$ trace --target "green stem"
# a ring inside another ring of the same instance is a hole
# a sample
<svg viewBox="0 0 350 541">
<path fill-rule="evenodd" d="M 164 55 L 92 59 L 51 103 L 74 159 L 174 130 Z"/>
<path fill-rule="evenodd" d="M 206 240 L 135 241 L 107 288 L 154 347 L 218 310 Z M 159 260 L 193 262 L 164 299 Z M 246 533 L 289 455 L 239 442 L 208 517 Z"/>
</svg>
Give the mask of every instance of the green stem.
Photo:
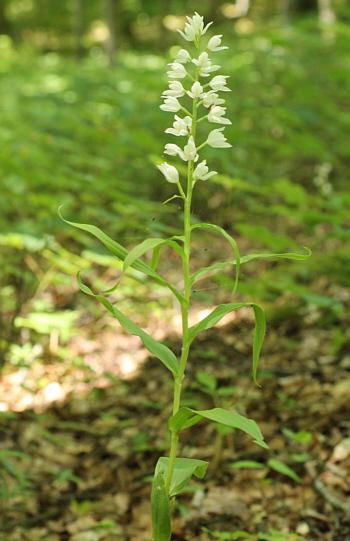
<svg viewBox="0 0 350 541">
<path fill-rule="evenodd" d="M 186 302 L 181 305 L 182 318 L 183 344 L 178 374 L 175 379 L 174 389 L 173 410 L 173 416 L 177 413 L 180 407 L 182 383 L 189 353 L 188 334 L 188 320 L 189 304 L 191 292 L 191 287 L 189 266 L 190 260 L 191 226 L 191 207 L 193 183 L 194 160 L 188 162 L 187 194 L 185 198 L 184 213 L 184 249 L 185 257 L 183 261 L 184 287 L 184 297 Z M 172 431 L 170 454 L 166 482 L 166 490 L 169 491 L 173 475 L 179 437 L 179 432 Z M 193 99 L 192 124 L 191 135 L 195 143 L 197 116 L 197 103 L 199 98 Z M 195 81 L 198 81 L 200 67 L 196 71 Z M 199 46 L 198 48 L 198 57 L 199 55 Z"/>
</svg>

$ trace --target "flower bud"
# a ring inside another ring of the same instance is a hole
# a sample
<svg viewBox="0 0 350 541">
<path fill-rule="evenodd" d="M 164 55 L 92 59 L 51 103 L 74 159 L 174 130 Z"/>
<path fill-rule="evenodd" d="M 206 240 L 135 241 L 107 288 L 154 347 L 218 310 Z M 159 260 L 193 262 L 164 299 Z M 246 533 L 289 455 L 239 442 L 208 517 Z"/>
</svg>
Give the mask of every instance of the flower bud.
<svg viewBox="0 0 350 541">
<path fill-rule="evenodd" d="M 179 181 L 179 174 L 176 168 L 175 167 L 164 162 L 162 165 L 156 165 L 163 174 L 168 182 L 173 183 L 178 183 Z"/>
</svg>

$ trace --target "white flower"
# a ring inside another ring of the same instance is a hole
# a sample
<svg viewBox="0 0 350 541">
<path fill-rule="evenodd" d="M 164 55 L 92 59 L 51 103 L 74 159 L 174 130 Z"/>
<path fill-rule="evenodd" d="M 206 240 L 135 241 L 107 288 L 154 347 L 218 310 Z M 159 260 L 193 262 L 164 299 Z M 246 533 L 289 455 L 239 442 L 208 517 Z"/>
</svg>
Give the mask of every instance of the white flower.
<svg viewBox="0 0 350 541">
<path fill-rule="evenodd" d="M 209 92 L 203 95 L 203 105 L 207 108 L 208 108 L 214 105 L 220 105 L 226 102 L 224 99 L 219 98 L 218 94 L 214 93 L 213 91 L 209 91 Z"/>
<path fill-rule="evenodd" d="M 225 124 L 232 124 L 230 120 L 225 118 L 221 117 L 226 114 L 226 108 L 224 108 L 219 106 L 215 106 L 213 107 L 212 107 L 208 115 L 208 121 L 216 123 Z"/>
<path fill-rule="evenodd" d="M 180 81 L 169 82 L 169 90 L 164 91 L 162 95 L 162 97 L 168 96 L 172 96 L 177 98 L 181 97 L 185 95 L 185 90 L 182 85 Z"/>
<path fill-rule="evenodd" d="M 186 17 L 188 21 L 185 25 L 184 32 L 178 29 L 178 31 L 186 41 L 194 41 L 197 35 L 204 35 L 207 30 L 212 23 L 213 22 L 209 23 L 204 29 L 203 17 L 199 16 L 197 12 L 192 19 L 190 17 Z"/>
<path fill-rule="evenodd" d="M 207 47 L 209 50 L 214 52 L 219 51 L 224 49 L 228 49 L 228 47 L 227 46 L 223 46 L 219 47 L 219 46 L 221 43 L 221 41 L 222 35 L 214 35 L 209 41 Z"/>
<path fill-rule="evenodd" d="M 211 65 L 209 66 L 200 68 L 199 75 L 203 77 L 205 77 L 209 76 L 211 72 L 218 70 L 222 66 L 216 65 Z"/>
<path fill-rule="evenodd" d="M 220 128 L 214 130 L 210 132 L 206 141 L 208 145 L 214 148 L 227 148 L 233 146 L 228 143 L 227 144 L 226 139 L 222 133 L 221 132 L 226 128 Z"/>
<path fill-rule="evenodd" d="M 180 110 L 181 106 L 177 98 L 173 97 L 170 97 L 165 99 L 164 104 L 160 105 L 160 107 L 163 111 L 170 112 L 176 112 Z"/>
<path fill-rule="evenodd" d="M 191 59 L 189 52 L 184 49 L 181 49 L 178 53 L 177 57 L 176 62 L 184 64 L 192 60 Z"/>
<path fill-rule="evenodd" d="M 179 181 L 179 174 L 176 168 L 175 167 L 164 162 L 161 166 L 157 165 L 157 166 L 163 174 L 168 182 L 173 183 L 178 183 Z"/>
<path fill-rule="evenodd" d="M 211 61 L 210 61 L 208 53 L 204 52 L 200 55 L 199 55 L 198 59 L 193 59 L 192 61 L 196 66 L 201 67 L 206 67 L 211 65 Z"/>
<path fill-rule="evenodd" d="M 207 53 L 203 52 L 198 58 L 199 59 L 193 59 L 192 62 L 197 66 L 201 68 L 199 72 L 200 77 L 201 76 L 209 76 L 210 72 L 215 71 L 221 67 L 218 65 L 212 65 L 212 64 Z"/>
<path fill-rule="evenodd" d="M 205 160 L 198 164 L 198 165 L 195 169 L 193 174 L 193 178 L 196 179 L 206 180 L 218 173 L 214 171 L 208 173 L 209 169 L 206 165 L 206 160 Z"/>
<path fill-rule="evenodd" d="M 183 154 L 183 152 L 181 148 L 178 145 L 169 143 L 171 144 L 166 144 L 165 147 L 164 153 L 168 154 L 169 155 L 174 156 Z"/>
<path fill-rule="evenodd" d="M 191 136 L 188 141 L 188 145 L 185 146 L 183 152 L 184 158 L 180 153 L 180 157 L 186 161 L 196 161 L 198 158 L 198 156 L 194 142 L 193 137 Z"/>
<path fill-rule="evenodd" d="M 172 70 L 167 72 L 167 75 L 172 78 L 175 78 L 180 79 L 185 78 L 187 74 L 186 70 L 182 64 L 178 62 L 174 62 L 170 64 L 169 64 L 172 68 Z"/>
<path fill-rule="evenodd" d="M 192 121 L 191 117 L 187 116 L 183 119 L 182 119 L 176 115 L 175 116 L 175 121 L 173 124 L 173 128 L 169 128 L 165 130 L 165 133 L 169 133 L 178 136 L 183 136 L 188 135 L 192 125 Z"/>
<path fill-rule="evenodd" d="M 230 91 L 230 89 L 225 86 L 226 84 L 226 79 L 230 77 L 229 76 L 225 76 L 217 75 L 219 76 L 215 76 L 209 83 L 209 86 L 215 91 Z"/>
<path fill-rule="evenodd" d="M 191 88 L 191 92 L 187 90 L 187 94 L 192 98 L 202 98 L 203 96 L 203 88 L 197 80 L 192 86 Z"/>
</svg>

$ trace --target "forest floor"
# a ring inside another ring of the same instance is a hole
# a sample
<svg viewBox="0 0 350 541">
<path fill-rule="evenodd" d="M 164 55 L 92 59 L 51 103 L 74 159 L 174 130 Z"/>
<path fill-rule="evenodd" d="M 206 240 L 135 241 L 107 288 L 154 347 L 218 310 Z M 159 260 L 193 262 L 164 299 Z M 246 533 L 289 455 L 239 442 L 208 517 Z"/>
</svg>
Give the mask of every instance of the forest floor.
<svg viewBox="0 0 350 541">
<path fill-rule="evenodd" d="M 235 312 L 194 342 L 184 384 L 183 405 L 204 410 L 215 406 L 227 407 L 257 421 L 270 449 L 265 450 L 254 444 L 249 436 L 241 432 L 220 431 L 219 427 L 203 421 L 181 433 L 179 455 L 210 461 L 205 479 L 193 478 L 174 506 L 172 539 L 176 541 L 222 539 L 337 541 L 350 541 L 350 421 L 349 416 L 350 356 L 344 346 L 335 349 L 322 322 L 325 312 L 310 305 L 286 313 L 283 318 L 269 323 L 258 374 L 260 388 L 253 383 L 251 375 L 251 352 L 254 321 L 250 309 Z M 70 337 L 67 351 L 84 359 L 80 367 L 53 358 L 47 363 L 5 372 L 1 382 L 1 441 L 0 445 L 2 506 L 0 539 L 7 541 L 110 541 L 114 540 L 151 541 L 150 499 L 152 475 L 159 456 L 167 456 L 169 445 L 167 421 L 171 415 L 172 379 L 157 360 L 149 357 L 138 339 L 128 335 L 108 318 L 94 325 L 94 336 L 84 320 L 77 336 Z M 173 313 L 159 322 L 155 318 L 147 319 L 146 330 L 156 338 L 165 341 L 177 355 L 180 351 L 179 316 Z M 348 308 L 350 303 L 349 291 L 338 286 L 336 294 Z M 197 321 L 206 315 L 199 307 L 191 316 Z M 324 290 L 334 287 L 325 281 Z"/>
</svg>

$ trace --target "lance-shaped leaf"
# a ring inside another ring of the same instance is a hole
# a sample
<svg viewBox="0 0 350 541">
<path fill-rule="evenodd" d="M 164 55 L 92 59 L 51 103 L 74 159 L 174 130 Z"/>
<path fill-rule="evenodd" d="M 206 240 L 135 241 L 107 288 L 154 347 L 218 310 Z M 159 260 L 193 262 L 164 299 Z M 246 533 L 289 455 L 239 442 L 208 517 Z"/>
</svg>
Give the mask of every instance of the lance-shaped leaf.
<svg viewBox="0 0 350 541">
<path fill-rule="evenodd" d="M 113 316 L 118 320 L 120 324 L 128 333 L 139 337 L 149 352 L 163 362 L 164 365 L 173 373 L 174 377 L 177 375 L 179 365 L 176 357 L 172 351 L 164 345 L 155 340 L 112 305 L 105 297 L 99 295 L 95 295 L 86 285 L 82 284 L 79 274 L 77 276 L 79 288 L 85 293 L 98 299 Z"/>
<path fill-rule="evenodd" d="M 170 245 L 181 257 L 183 259 L 186 257 L 184 251 L 179 244 L 174 241 L 179 240 L 184 241 L 184 237 L 178 236 L 174 236 L 168 239 L 152 238 L 147 239 L 131 250 L 128 254 L 124 261 L 123 270 L 123 275 L 126 271 L 128 267 L 133 265 L 134 262 L 150 249 L 160 248 L 165 244 Z M 151 264 L 151 267 L 154 271 L 154 268 Z"/>
<path fill-rule="evenodd" d="M 269 448 L 265 442 L 258 426 L 254 421 L 243 416 L 235 412 L 233 412 L 220 408 L 215 408 L 210 410 L 198 411 L 190 409 L 191 408 L 181 407 L 176 414 L 169 419 L 169 429 L 177 433 L 184 429 L 194 425 L 202 418 L 206 418 L 212 421 L 226 425 L 231 427 L 240 429 L 251 436 L 257 444 L 264 448 Z"/>
<path fill-rule="evenodd" d="M 248 306 L 253 308 L 255 316 L 255 326 L 253 346 L 253 374 L 254 380 L 257 384 L 256 375 L 259 357 L 266 330 L 266 325 L 264 313 L 260 306 L 254 303 L 229 303 L 217 306 L 211 313 L 201 321 L 190 328 L 188 334 L 188 339 L 189 343 L 202 331 L 210 328 L 214 326 L 227 314 L 244 306 Z"/>
<path fill-rule="evenodd" d="M 252 260 L 259 259 L 271 258 L 273 257 L 290 259 L 295 260 L 305 260 L 309 258 L 312 252 L 308 247 L 303 247 L 307 250 L 308 254 L 305 255 L 292 253 L 272 254 L 253 254 L 241 257 L 240 258 L 240 264 L 248 262 Z M 218 263 L 211 266 L 200 269 L 195 273 L 191 277 L 191 285 L 194 283 L 205 274 L 211 271 L 219 270 L 225 268 L 229 266 L 236 265 L 236 259 L 230 261 L 222 263 Z"/>
<path fill-rule="evenodd" d="M 209 463 L 205 461 L 194 459 L 180 458 L 176 458 L 175 461 L 173 474 L 168 496 L 171 497 L 177 495 L 185 487 L 192 476 L 194 475 L 199 478 L 203 478 L 206 472 Z M 160 457 L 157 463 L 155 474 L 156 477 L 159 471 L 163 470 L 165 471 L 164 475 L 166 479 L 169 462 L 169 458 L 165 457 Z"/>
<path fill-rule="evenodd" d="M 152 521 L 152 541 L 170 541 L 171 535 L 171 520 L 169 499 L 166 491 L 164 469 L 159 469 L 155 476 L 153 483 L 151 497 Z"/>
<path fill-rule="evenodd" d="M 229 243 L 233 251 L 235 256 L 236 272 L 235 284 L 232 293 L 232 299 L 234 295 L 238 284 L 240 264 L 240 256 L 237 245 L 235 241 L 225 230 L 218 226 L 212 224 L 202 223 L 193 225 L 191 229 L 201 227 L 213 229 L 223 235 Z M 191 277 L 190 283 L 193 284 L 196 278 L 193 277 L 198 273 L 195 273 L 195 275 Z"/>
<path fill-rule="evenodd" d="M 96 227 L 88 224 L 83 224 L 71 222 L 63 218 L 59 209 L 58 213 L 62 220 L 68 224 L 79 229 L 86 231 L 92 234 L 97 238 L 116 256 L 123 261 L 129 255 L 129 251 L 106 235 L 103 231 Z M 183 296 L 169 283 L 157 273 L 147 264 L 139 260 L 135 260 L 131 266 L 136 270 L 151 277 L 159 283 L 169 288 L 179 301 L 181 305 L 186 302 Z M 112 288 L 105 293 L 109 293 L 116 288 Z"/>
</svg>

